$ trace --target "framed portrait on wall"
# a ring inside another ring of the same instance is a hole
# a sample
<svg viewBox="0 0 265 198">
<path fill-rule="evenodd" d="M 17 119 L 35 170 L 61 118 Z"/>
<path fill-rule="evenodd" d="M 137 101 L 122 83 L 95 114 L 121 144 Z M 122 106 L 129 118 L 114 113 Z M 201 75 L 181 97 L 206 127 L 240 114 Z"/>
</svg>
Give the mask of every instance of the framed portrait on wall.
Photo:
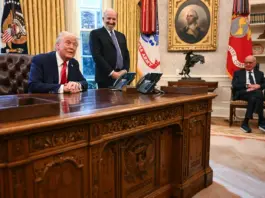
<svg viewBox="0 0 265 198">
<path fill-rule="evenodd" d="M 216 50 L 217 46 L 217 26 L 218 4 L 218 0 L 169 0 L 169 4 L 168 37 L 168 51 L 186 51 L 190 50 L 197 51 L 212 51 Z"/>
</svg>

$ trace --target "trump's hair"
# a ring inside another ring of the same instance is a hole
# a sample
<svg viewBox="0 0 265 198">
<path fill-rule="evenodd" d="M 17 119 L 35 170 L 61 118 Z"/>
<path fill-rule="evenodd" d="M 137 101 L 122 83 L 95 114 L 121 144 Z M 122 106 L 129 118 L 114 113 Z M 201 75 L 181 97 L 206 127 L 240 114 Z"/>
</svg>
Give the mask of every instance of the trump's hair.
<svg viewBox="0 0 265 198">
<path fill-rule="evenodd" d="M 62 39 L 67 36 L 70 36 L 75 38 L 78 45 L 78 42 L 79 38 L 73 33 L 67 31 L 63 31 L 61 32 L 60 32 L 56 40 L 55 47 L 55 51 L 56 49 L 56 45 L 61 42 Z"/>
</svg>

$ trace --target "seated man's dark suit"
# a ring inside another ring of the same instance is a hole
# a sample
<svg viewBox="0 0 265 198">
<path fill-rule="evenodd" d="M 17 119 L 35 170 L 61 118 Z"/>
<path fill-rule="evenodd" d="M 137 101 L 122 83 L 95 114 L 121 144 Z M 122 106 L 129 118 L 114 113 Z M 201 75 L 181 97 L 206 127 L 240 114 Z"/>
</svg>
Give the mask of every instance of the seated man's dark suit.
<svg viewBox="0 0 265 198">
<path fill-rule="evenodd" d="M 260 71 L 253 69 L 256 82 L 256 84 L 260 84 L 260 89 L 252 91 L 247 92 L 246 80 L 246 73 L 247 71 L 243 69 L 244 70 L 239 70 L 235 72 L 233 78 L 232 82 L 233 94 L 233 100 L 241 100 L 248 101 L 247 110 L 245 117 L 251 119 L 253 114 L 254 113 L 258 113 L 259 117 L 263 117 L 263 94 L 262 90 L 265 88 L 264 73 Z"/>
<path fill-rule="evenodd" d="M 117 71 L 121 70 L 125 70 L 129 71 L 130 63 L 129 52 L 127 48 L 126 40 L 125 35 L 117 31 L 114 31 L 120 48 L 123 59 L 123 68 L 116 70 L 116 64 L 117 58 L 116 49 L 111 37 L 105 27 L 103 27 L 98 29 L 94 30 L 90 33 L 90 47 L 93 58 L 95 62 L 95 81 L 98 83 L 105 85 L 105 87 L 112 86 L 115 81 L 110 75 L 110 74 L 113 70 Z"/>
<path fill-rule="evenodd" d="M 49 52 L 51 53 L 44 54 L 40 54 L 33 57 L 31 66 L 30 70 L 29 81 L 29 92 L 32 93 L 58 93 L 58 89 L 59 89 L 61 85 L 59 83 L 59 74 L 56 56 L 56 52 Z M 73 58 L 69 60 L 68 67 L 68 77 L 67 75 L 68 82 L 71 81 L 78 82 L 80 83 L 82 87 L 82 91 L 83 91 L 87 90 L 88 86 L 88 84 L 79 69 L 79 64 L 77 60 Z"/>
</svg>

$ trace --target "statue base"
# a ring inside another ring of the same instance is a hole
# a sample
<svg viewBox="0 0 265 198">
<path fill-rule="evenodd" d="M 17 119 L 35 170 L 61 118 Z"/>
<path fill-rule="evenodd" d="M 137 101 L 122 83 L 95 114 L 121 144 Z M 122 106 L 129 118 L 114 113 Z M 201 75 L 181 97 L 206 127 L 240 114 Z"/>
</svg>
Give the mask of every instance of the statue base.
<svg viewBox="0 0 265 198">
<path fill-rule="evenodd" d="M 168 81 L 168 86 L 186 87 L 192 86 L 201 87 L 208 87 L 208 91 L 211 92 L 213 92 L 218 86 L 218 82 L 208 82 L 204 80 L 203 81 L 200 77 L 196 78 L 190 77 L 192 78 L 187 78 L 183 77 L 183 78 L 177 81 Z"/>
<path fill-rule="evenodd" d="M 165 92 L 165 93 L 176 94 L 192 95 L 199 94 L 204 94 L 208 92 L 208 87 L 206 86 L 199 86 L 193 85 L 195 86 L 161 86 L 161 90 Z"/>
<path fill-rule="evenodd" d="M 182 77 L 181 80 L 178 81 L 194 81 L 205 82 L 205 80 L 202 80 L 201 77 L 192 77 L 188 78 L 186 77 Z"/>
</svg>

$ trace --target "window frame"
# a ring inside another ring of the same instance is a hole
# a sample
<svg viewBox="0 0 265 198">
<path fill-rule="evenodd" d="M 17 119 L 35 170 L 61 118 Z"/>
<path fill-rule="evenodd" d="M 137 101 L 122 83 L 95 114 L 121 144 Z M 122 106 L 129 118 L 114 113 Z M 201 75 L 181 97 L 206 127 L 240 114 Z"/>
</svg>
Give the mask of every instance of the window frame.
<svg viewBox="0 0 265 198">
<path fill-rule="evenodd" d="M 102 1 L 100 1 L 100 7 L 95 7 L 94 5 L 88 6 L 83 4 L 83 2 L 86 0 L 80 0 L 79 3 L 80 15 L 79 13 L 80 24 L 80 28 L 79 32 L 80 36 L 80 58 L 82 65 L 82 72 L 84 75 L 84 58 L 92 58 L 92 55 L 84 55 L 83 52 L 83 40 L 82 33 L 85 32 L 90 32 L 95 29 L 100 28 L 99 26 L 102 26 L 102 20 L 99 24 L 98 22 L 101 20 L 102 16 Z M 88 11 L 94 14 L 94 22 L 95 28 L 82 28 L 82 12 L 85 12 L 83 11 Z M 85 77 L 87 81 L 95 81 L 95 75 L 86 75 L 86 77 Z M 100 15 L 98 17 L 98 13 L 99 11 Z M 97 18 L 101 17 L 100 18 L 100 19 Z"/>
</svg>

